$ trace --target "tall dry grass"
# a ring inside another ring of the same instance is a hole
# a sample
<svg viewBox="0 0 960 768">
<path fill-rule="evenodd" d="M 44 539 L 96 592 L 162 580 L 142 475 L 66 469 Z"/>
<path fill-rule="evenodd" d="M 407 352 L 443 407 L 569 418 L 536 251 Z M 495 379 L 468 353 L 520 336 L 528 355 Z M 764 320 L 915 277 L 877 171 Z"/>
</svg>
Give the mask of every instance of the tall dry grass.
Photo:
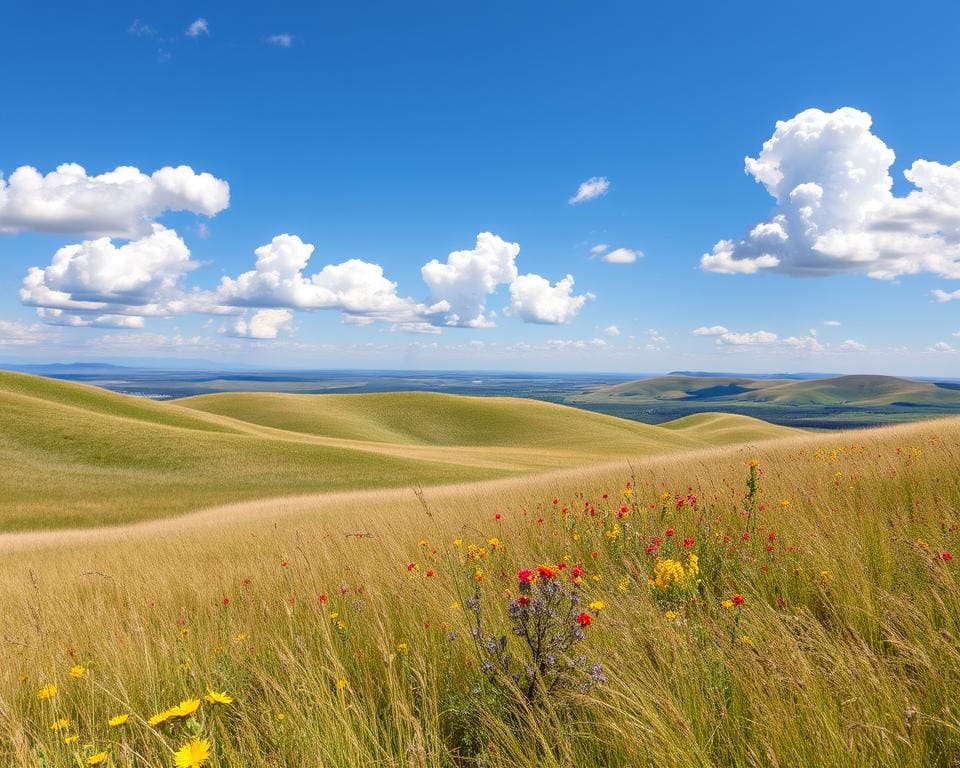
<svg viewBox="0 0 960 768">
<path fill-rule="evenodd" d="M 960 760 L 960 596 L 957 562 L 942 559 L 960 548 L 960 421 L 945 421 L 876 431 L 796 438 L 739 449 L 717 449 L 642 463 L 428 491 L 422 502 L 411 491 L 359 493 L 274 509 L 268 503 L 81 541 L 60 537 L 8 540 L 0 568 L 0 614 L 3 618 L 0 672 L 0 752 L 11 766 L 69 766 L 106 751 L 106 765 L 174 766 L 175 749 L 195 738 L 211 741 L 210 766 L 916 766 L 953 766 Z M 592 620 L 576 652 L 601 665 L 607 681 L 584 693 L 577 688 L 527 701 L 507 680 L 482 674 L 483 655 L 470 636 L 469 599 L 478 592 L 491 632 L 508 634 L 507 601 L 518 595 L 518 570 L 562 561 L 564 585 L 575 563 L 586 569 L 579 591 Z M 690 550 L 699 554 L 699 583 L 663 593 L 646 583 L 657 557 L 685 560 Z M 196 716 L 152 728 L 146 718 L 209 689 L 230 693 L 232 705 L 201 704 Z M 745 518 L 749 458 L 757 457 L 762 471 L 755 524 Z M 111 729 L 109 717 L 130 714 L 127 724 Z M 37 691 L 53 683 L 54 697 L 38 700 Z M 722 607 L 736 593 L 744 605 Z M 70 722 L 61 732 L 50 729 L 61 718 Z"/>
</svg>

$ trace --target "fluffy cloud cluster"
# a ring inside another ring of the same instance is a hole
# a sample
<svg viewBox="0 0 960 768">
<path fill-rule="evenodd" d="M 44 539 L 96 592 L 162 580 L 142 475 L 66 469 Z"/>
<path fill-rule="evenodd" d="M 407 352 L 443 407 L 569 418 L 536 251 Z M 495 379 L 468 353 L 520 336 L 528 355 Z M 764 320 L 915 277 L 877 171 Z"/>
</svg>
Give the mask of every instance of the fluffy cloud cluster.
<svg viewBox="0 0 960 768">
<path fill-rule="evenodd" d="M 143 316 L 159 316 L 182 313 L 188 309 L 181 286 L 182 277 L 198 265 L 191 259 L 189 249 L 175 231 L 154 224 L 152 234 L 117 247 L 108 236 L 65 246 L 56 251 L 49 267 L 30 267 L 21 287 L 20 298 L 25 305 L 37 307 L 41 318 L 52 324 L 78 326 L 97 325 L 121 327 L 141 327 Z"/>
<path fill-rule="evenodd" d="M 594 299 L 593 294 L 573 295 L 574 278 L 569 274 L 554 284 L 539 275 L 528 274 L 517 277 L 510 285 L 510 304 L 506 310 L 508 314 L 515 315 L 527 322 L 542 324 L 565 324 L 571 321 L 582 308 L 588 299 Z"/>
<path fill-rule="evenodd" d="M 198 173 L 188 166 L 164 167 L 148 175 L 134 167 L 122 166 L 101 175 L 89 176 L 81 165 L 70 163 L 61 165 L 45 176 L 31 166 L 18 167 L 6 180 L 0 174 L 0 232 L 40 231 L 52 233 L 133 238 L 149 234 L 155 219 L 166 211 L 187 211 L 212 217 L 229 206 L 229 185 L 206 172 Z"/>
<path fill-rule="evenodd" d="M 237 319 L 232 326 L 231 335 L 259 339 L 273 339 L 277 338 L 281 330 L 288 330 L 293 321 L 293 312 L 288 309 L 262 309 L 253 313 L 249 320 L 245 316 Z"/>
<path fill-rule="evenodd" d="M 776 212 L 771 218 L 754 226 L 742 241 L 721 240 L 700 261 L 704 270 L 728 274 L 751 274 L 767 268 L 795 275 L 827 275 L 839 273 L 863 273 L 875 278 L 891 279 L 901 275 L 928 272 L 949 278 L 960 278 L 960 162 L 950 165 L 920 159 L 903 174 L 916 188 L 903 198 L 892 194 L 893 179 L 888 172 L 895 159 L 894 151 L 871 132 L 872 116 L 847 106 L 830 113 L 812 108 L 777 124 L 773 136 L 765 142 L 759 156 L 745 159 L 745 170 L 776 199 Z"/>
<path fill-rule="evenodd" d="M 738 348 L 751 348 L 776 346 L 783 350 L 818 354 L 834 351 L 843 353 L 854 352 L 864 352 L 869 348 L 850 338 L 835 346 L 821 342 L 815 329 L 811 329 L 804 335 L 781 338 L 775 333 L 763 330 L 748 332 L 735 332 L 721 325 L 695 327 L 691 332 L 693 336 L 714 337 L 716 345 Z"/>
</svg>

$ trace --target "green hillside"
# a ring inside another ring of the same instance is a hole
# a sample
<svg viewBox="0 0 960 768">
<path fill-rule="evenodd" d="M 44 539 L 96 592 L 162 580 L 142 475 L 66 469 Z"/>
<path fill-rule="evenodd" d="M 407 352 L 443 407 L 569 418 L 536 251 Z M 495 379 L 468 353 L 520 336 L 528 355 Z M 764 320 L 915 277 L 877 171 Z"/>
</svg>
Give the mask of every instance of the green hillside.
<svg viewBox="0 0 960 768">
<path fill-rule="evenodd" d="M 584 403 L 665 401 L 680 402 L 705 401 L 737 403 L 774 403 L 784 405 L 844 405 L 861 407 L 925 405 L 960 408 L 960 390 L 933 383 L 879 375 L 850 375 L 819 379 L 796 380 L 669 375 L 598 388 L 571 398 L 569 402 Z"/>
<path fill-rule="evenodd" d="M 0 373 L 0 458 L 5 468 L 0 484 L 0 531 L 110 524 L 167 516 L 219 503 L 302 493 L 452 483 L 576 466 L 616 458 L 668 453 L 734 441 L 747 432 L 752 440 L 779 436 L 787 431 L 746 418 L 743 430 L 656 427 L 562 406 L 511 398 L 480 398 L 422 393 L 359 395 L 320 395 L 236 394 L 197 397 L 175 405 L 115 394 L 92 387 L 20 374 Z"/>
</svg>

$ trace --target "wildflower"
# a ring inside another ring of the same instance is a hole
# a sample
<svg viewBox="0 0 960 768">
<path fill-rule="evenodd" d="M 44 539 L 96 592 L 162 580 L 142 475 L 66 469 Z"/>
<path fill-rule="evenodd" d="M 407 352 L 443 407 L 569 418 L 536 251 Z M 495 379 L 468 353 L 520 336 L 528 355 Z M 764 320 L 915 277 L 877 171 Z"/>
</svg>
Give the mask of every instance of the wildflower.
<svg viewBox="0 0 960 768">
<path fill-rule="evenodd" d="M 584 628 L 588 626 L 592 623 L 592 617 L 587 613 L 580 613 L 577 617 L 577 621 L 580 626 Z"/>
<path fill-rule="evenodd" d="M 619 539 L 621 535 L 621 528 L 619 523 L 614 522 L 611 528 L 605 532 L 605 538 L 609 541 L 615 541 Z"/>
<path fill-rule="evenodd" d="M 475 571 L 473 576 L 474 580 L 478 582 L 483 580 L 484 576 L 484 570 L 478 567 Z"/>
<path fill-rule="evenodd" d="M 524 569 L 519 571 L 517 575 L 518 581 L 522 584 L 530 584 L 536 579 L 535 574 L 530 569 Z"/>
<path fill-rule="evenodd" d="M 517 599 L 518 604 L 525 607 L 530 605 L 531 600 L 529 596 L 525 595 L 520 595 Z"/>
<path fill-rule="evenodd" d="M 189 717 L 196 712 L 200 705 L 200 698 L 194 698 L 192 699 L 186 699 L 170 709 L 170 717 L 175 717 L 184 718 Z"/>
<path fill-rule="evenodd" d="M 225 692 L 217 692 L 209 688 L 208 691 L 204 698 L 207 702 L 211 704 L 228 705 L 233 703 L 233 699 Z"/>
<path fill-rule="evenodd" d="M 938 555 L 938 559 L 946 563 L 953 561 L 953 554 L 947 551 L 943 551 Z"/>
<path fill-rule="evenodd" d="M 108 754 L 105 750 L 100 752 L 96 753 L 87 758 L 86 765 L 98 765 L 103 763 L 108 759 Z"/>
<path fill-rule="evenodd" d="M 210 755 L 210 743 L 208 739 L 192 739 L 190 742 L 184 745 L 174 753 L 174 761 L 176 768 L 201 768 L 206 762 Z"/>
<path fill-rule="evenodd" d="M 396 647 L 398 653 L 406 653 L 408 650 L 408 644 L 406 643 L 398 643 Z"/>
<path fill-rule="evenodd" d="M 457 611 L 461 610 L 461 606 L 460 603 L 455 601 L 451 604 L 450 609 L 452 611 Z"/>
<path fill-rule="evenodd" d="M 754 644 L 752 639 L 749 635 L 743 634 L 738 639 L 738 643 L 746 645 L 752 645 Z"/>
<path fill-rule="evenodd" d="M 495 537 L 488 539 L 487 543 L 490 548 L 496 551 L 503 547 L 502 541 Z"/>
<path fill-rule="evenodd" d="M 734 605 L 733 601 L 729 599 L 726 599 L 721 602 L 721 607 L 727 610 L 733 609 Z"/>
<path fill-rule="evenodd" d="M 409 562 L 406 567 L 406 571 L 410 572 L 414 571 L 417 567 L 417 566 L 416 562 Z"/>
<path fill-rule="evenodd" d="M 51 724 L 50 729 L 56 731 L 61 731 L 67 728 L 70 723 L 67 719 L 62 718 L 55 721 Z"/>
<path fill-rule="evenodd" d="M 605 609 L 606 606 L 604 602 L 599 600 L 594 600 L 589 605 L 590 610 L 594 612 L 594 613 L 598 613 Z"/>
<path fill-rule="evenodd" d="M 173 715 L 173 707 L 162 711 L 152 716 L 148 720 L 148 724 L 153 727 L 163 724 L 170 720 Z"/>
<path fill-rule="evenodd" d="M 496 512 L 494 517 L 496 522 L 500 522 L 502 519 L 502 515 L 500 512 Z"/>
<path fill-rule="evenodd" d="M 626 593 L 629 587 L 630 583 L 630 578 L 624 577 L 618 582 L 617 589 L 621 594 Z"/>
<path fill-rule="evenodd" d="M 86 668 L 80 665 L 76 665 L 71 668 L 69 672 L 70 676 L 76 679 L 82 678 L 87 672 Z"/>
<path fill-rule="evenodd" d="M 684 549 L 689 549 L 693 547 L 695 543 L 695 539 L 689 537 L 684 539 L 683 543 Z"/>
<path fill-rule="evenodd" d="M 348 688 L 349 684 L 347 680 L 343 678 L 339 678 L 336 682 L 336 688 L 338 691 L 342 691 Z"/>
<path fill-rule="evenodd" d="M 279 712 L 277 713 L 276 714 L 276 719 L 281 722 L 285 720 L 286 716 L 283 712 Z"/>
<path fill-rule="evenodd" d="M 129 715 L 124 713 L 125 714 L 119 714 L 113 717 L 108 720 L 108 725 L 111 727 L 118 727 L 126 724 L 129 718 Z"/>
<path fill-rule="evenodd" d="M 57 687 L 53 684 L 48 684 L 37 691 L 36 696 L 38 700 L 48 700 L 53 698 L 57 692 Z"/>
<path fill-rule="evenodd" d="M 759 459 L 755 458 L 751 458 L 749 462 L 749 466 L 752 468 L 757 468 L 761 465 Z"/>
<path fill-rule="evenodd" d="M 669 621 L 675 621 L 678 617 L 678 613 L 672 610 L 668 610 L 663 613 L 665 619 Z"/>
<path fill-rule="evenodd" d="M 537 569 L 538 574 L 542 577 L 549 580 L 554 578 L 556 574 L 555 570 L 549 566 L 545 565 L 540 565 Z"/>
<path fill-rule="evenodd" d="M 69 745 L 73 744 L 77 742 L 79 737 L 75 734 L 67 736 L 63 738 L 63 742 L 65 745 Z"/>
<path fill-rule="evenodd" d="M 234 638 L 234 642 L 239 643 L 245 642 L 248 637 L 246 633 L 237 633 Z"/>
<path fill-rule="evenodd" d="M 744 605 L 745 599 L 742 595 L 738 594 L 734 594 L 731 599 L 734 605 L 738 607 Z"/>
</svg>

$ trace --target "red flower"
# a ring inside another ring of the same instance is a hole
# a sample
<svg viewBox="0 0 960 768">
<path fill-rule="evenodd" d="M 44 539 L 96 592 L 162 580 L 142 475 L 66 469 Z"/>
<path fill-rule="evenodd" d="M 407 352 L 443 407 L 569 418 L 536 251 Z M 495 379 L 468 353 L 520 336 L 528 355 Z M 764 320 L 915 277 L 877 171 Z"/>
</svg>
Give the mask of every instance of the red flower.
<svg viewBox="0 0 960 768">
<path fill-rule="evenodd" d="M 498 512 L 496 513 L 495 514 L 495 520 L 498 522 L 502 520 L 502 514 Z"/>
<path fill-rule="evenodd" d="M 580 613 L 577 617 L 577 621 L 580 626 L 584 628 L 588 626 L 592 623 L 592 617 L 587 613 Z"/>
<path fill-rule="evenodd" d="M 519 571 L 517 575 L 519 582 L 529 584 L 533 582 L 535 577 L 533 571 L 528 569 L 524 569 Z"/>
<path fill-rule="evenodd" d="M 953 554 L 947 551 L 943 551 L 945 552 L 940 553 L 939 558 L 942 562 L 953 562 Z"/>
<path fill-rule="evenodd" d="M 675 533 L 674 529 L 673 528 L 670 528 L 666 529 L 665 534 L 668 537 L 673 537 Z"/>
<path fill-rule="evenodd" d="M 230 599 L 225 596 L 222 598 L 222 602 L 223 606 L 228 606 L 230 603 Z"/>
<path fill-rule="evenodd" d="M 521 595 L 518 599 L 518 603 L 523 606 L 528 606 L 530 603 L 530 597 L 526 595 Z"/>
<path fill-rule="evenodd" d="M 427 576 L 425 577 L 433 577 L 434 575 L 434 571 L 432 570 L 427 570 L 425 575 Z"/>
<path fill-rule="evenodd" d="M 741 535 L 741 540 L 744 541 L 749 541 L 750 537 L 749 533 L 745 531 Z"/>
<path fill-rule="evenodd" d="M 319 600 L 322 604 L 326 604 L 328 600 L 326 593 L 321 593 L 319 596 Z"/>
<path fill-rule="evenodd" d="M 739 594 L 734 594 L 731 599 L 735 606 L 741 606 L 744 604 L 745 600 L 743 596 Z"/>
<path fill-rule="evenodd" d="M 571 570 L 571 578 L 574 579 L 580 578 L 584 575 L 585 571 L 582 565 L 575 565 Z"/>
<path fill-rule="evenodd" d="M 406 569 L 408 572 L 412 572 L 417 566 L 416 562 L 411 562 L 407 564 Z"/>
<path fill-rule="evenodd" d="M 554 498 L 552 502 L 555 506 L 556 505 L 559 503 L 559 500 L 556 498 Z"/>
<path fill-rule="evenodd" d="M 538 574 L 542 577 L 549 580 L 554 578 L 557 572 L 552 568 L 546 565 L 540 565 L 537 569 Z"/>
<path fill-rule="evenodd" d="M 768 541 L 772 543 L 776 540 L 777 536 L 775 532 L 769 532 L 768 535 Z"/>
<path fill-rule="evenodd" d="M 558 570 L 562 570 L 566 569 L 567 565 L 566 563 L 561 561 L 557 564 L 557 568 Z"/>
<path fill-rule="evenodd" d="M 618 515 L 618 517 L 622 519 L 623 518 L 627 515 L 628 511 L 629 511 L 627 506 L 626 505 L 622 505 L 619 510 Z"/>
<path fill-rule="evenodd" d="M 690 548 L 694 546 L 695 542 L 696 541 L 692 538 L 685 538 L 683 544 L 684 548 Z"/>
</svg>

